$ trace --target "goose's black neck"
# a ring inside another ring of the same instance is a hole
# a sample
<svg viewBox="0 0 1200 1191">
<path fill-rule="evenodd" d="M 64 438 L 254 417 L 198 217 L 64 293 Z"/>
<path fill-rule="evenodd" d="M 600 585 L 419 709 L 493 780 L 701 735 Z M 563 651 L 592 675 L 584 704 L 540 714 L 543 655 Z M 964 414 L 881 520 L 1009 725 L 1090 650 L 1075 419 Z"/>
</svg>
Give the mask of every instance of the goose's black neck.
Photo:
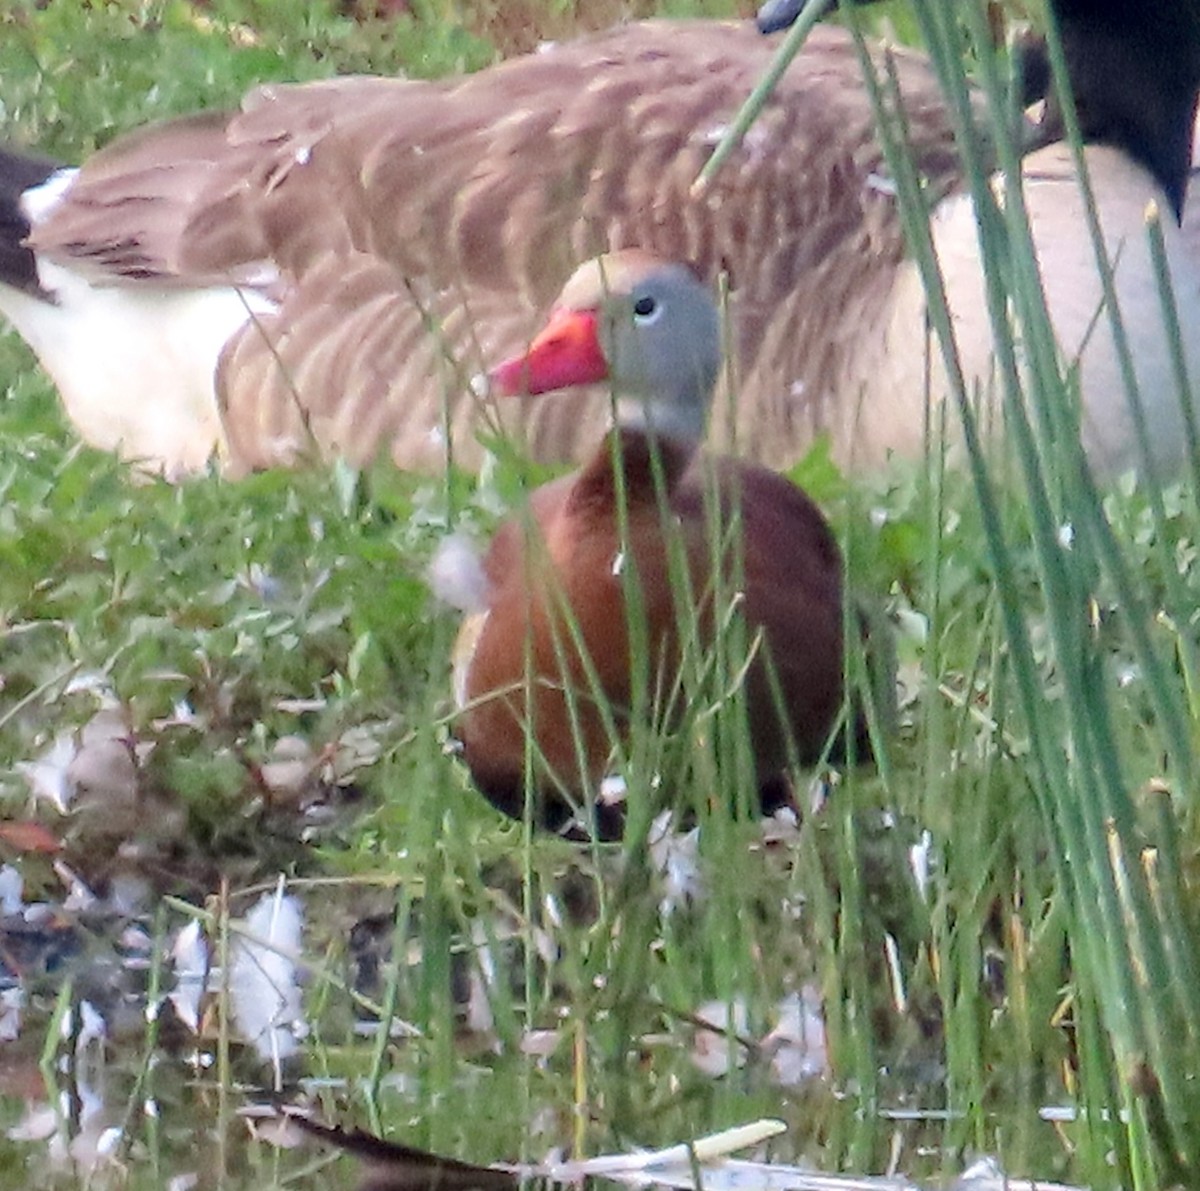
<svg viewBox="0 0 1200 1191">
<path fill-rule="evenodd" d="M 1048 0 L 1060 27 L 1073 94 L 1085 141 L 1113 145 L 1150 171 L 1162 188 L 1178 220 L 1181 216 L 1191 165 L 1193 130 L 1200 84 L 1200 0 Z M 792 23 L 811 0 L 766 0 L 759 12 L 759 28 L 771 32 Z M 1051 98 L 1046 130 L 1061 130 L 1061 114 Z M 1044 68 L 1045 59 L 1037 56 L 1030 61 Z M 867 5 L 874 0 L 852 0 Z"/>
<path fill-rule="evenodd" d="M 1191 164 L 1193 129 L 1200 86 L 1200 0 L 1051 0 L 1058 20 L 1082 134 L 1086 141 L 1114 145 L 1148 169 L 1162 187 L 1178 220 L 1181 216 Z"/>
</svg>

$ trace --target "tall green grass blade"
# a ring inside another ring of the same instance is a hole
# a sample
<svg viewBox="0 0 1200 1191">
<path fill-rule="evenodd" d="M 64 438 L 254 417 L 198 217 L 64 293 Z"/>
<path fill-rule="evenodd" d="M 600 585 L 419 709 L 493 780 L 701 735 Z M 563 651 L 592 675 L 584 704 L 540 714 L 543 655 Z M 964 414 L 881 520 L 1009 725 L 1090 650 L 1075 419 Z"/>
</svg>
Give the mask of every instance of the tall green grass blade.
<svg viewBox="0 0 1200 1191">
<path fill-rule="evenodd" d="M 978 413 L 959 371 L 920 186 L 894 115 L 899 98 L 893 74 L 878 80 L 864 54 L 914 257 L 920 265 L 982 515 L 1020 709 L 1032 748 L 1031 782 L 1050 842 L 1064 900 L 1074 971 L 1088 1019 L 1085 1080 L 1089 1126 L 1100 1144 L 1090 1164 L 1099 1173 L 1109 1149 L 1120 1155 L 1119 1174 L 1137 1187 L 1187 1176 L 1195 1167 L 1194 1141 L 1197 997 L 1178 977 L 1193 968 L 1193 933 L 1185 929 L 1186 892 L 1142 853 L 1130 791 L 1130 764 L 1091 610 L 1099 583 L 1110 584 L 1125 614 L 1132 651 L 1147 680 L 1158 729 L 1183 789 L 1193 784 L 1192 735 L 1177 678 L 1159 656 L 1149 632 L 1151 606 L 1125 558 L 1083 453 L 1077 399 L 1061 374 L 1020 191 L 1019 157 L 1009 135 L 1011 108 L 979 10 L 969 6 L 963 18 L 979 60 L 990 153 L 984 151 L 958 58 L 957 20 L 947 6 L 918 2 L 918 18 L 955 115 L 967 179 L 978 215 L 988 306 L 994 328 L 1004 429 L 1028 520 L 1026 532 L 1007 519 L 992 448 L 980 437 Z M 1110 265 L 1100 262 L 1113 334 L 1122 358 L 1149 499 L 1171 609 L 1186 608 L 1187 596 L 1167 551 L 1167 516 L 1137 395 L 1131 358 L 1115 306 Z M 1042 670 L 1032 646 L 1017 557 L 1023 543 L 1013 532 L 1027 533 L 1044 599 L 1040 608 L 1062 699 L 1048 704 L 1042 692 Z M 1001 202 L 994 201 L 990 173 L 992 156 L 1000 168 Z M 1092 202 L 1092 230 L 1098 253 L 1104 251 Z M 1054 66 L 1062 78 L 1061 50 L 1052 36 Z M 1018 338 L 1023 347 L 1023 368 L 1013 350 Z M 1178 833 L 1178 824 L 1163 820 L 1160 829 Z M 1190 658 L 1183 659 L 1188 683 L 1193 686 Z M 1076 161 L 1084 161 L 1075 128 Z"/>
<path fill-rule="evenodd" d="M 805 8 L 784 38 L 768 71 L 758 83 L 715 148 L 714 152 L 694 183 L 693 190 L 703 191 L 721 169 L 761 112 L 779 80 L 800 51 L 806 38 L 832 5 L 833 0 L 813 0 Z"/>
</svg>

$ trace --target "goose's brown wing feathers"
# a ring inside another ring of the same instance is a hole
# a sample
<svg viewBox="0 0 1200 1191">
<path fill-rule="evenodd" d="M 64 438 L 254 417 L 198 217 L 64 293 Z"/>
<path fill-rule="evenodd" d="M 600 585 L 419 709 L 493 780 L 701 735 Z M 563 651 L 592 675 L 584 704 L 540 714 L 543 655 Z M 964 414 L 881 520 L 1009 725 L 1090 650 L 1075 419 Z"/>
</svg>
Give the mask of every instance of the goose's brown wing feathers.
<svg viewBox="0 0 1200 1191">
<path fill-rule="evenodd" d="M 582 394 L 562 394 L 554 402 L 506 400 L 497 404 L 481 401 L 472 385 L 475 377 L 525 339 L 527 315 L 504 295 L 478 289 L 466 304 L 456 291 L 439 291 L 376 257 L 352 253 L 326 257 L 289 290 L 278 313 L 255 318 L 241 330 L 222 355 L 217 377 L 218 398 L 234 471 L 297 463 L 312 453 L 338 454 L 361 466 L 390 453 L 398 464 L 432 470 L 445 463 L 448 448 L 455 462 L 476 462 L 480 435 L 506 435 L 519 444 L 526 435 L 539 444 L 580 442 L 589 428 L 595 441 L 606 404 Z"/>
<path fill-rule="evenodd" d="M 142 128 L 121 138 L 90 157 L 63 203 L 30 236 L 30 245 L 42 256 L 78 267 L 97 280 L 113 284 L 151 279 L 159 283 L 193 285 L 228 282 L 232 266 L 263 260 L 267 247 L 251 221 L 238 229 L 238 246 L 227 259 L 208 269 L 194 259 L 192 223 L 198 210 L 208 210 L 228 173 L 245 178 L 249 164 L 229 141 L 230 112 L 208 112 Z"/>
<path fill-rule="evenodd" d="M 706 195 L 692 198 L 688 189 L 775 48 L 747 25 L 649 21 L 529 55 L 450 84 L 354 78 L 258 89 L 232 117 L 201 117 L 120 140 L 83 171 L 66 204 L 37 232 L 37 250 L 137 274 L 248 280 L 268 262 L 293 311 L 329 328 L 347 305 L 312 282 L 356 254 L 383 260 L 439 310 L 453 309 L 465 296 L 473 315 L 451 331 L 455 355 L 467 354 L 472 337 L 504 354 L 520 348 L 575 263 L 601 249 L 637 245 L 692 264 L 709 278 L 725 268 L 734 285 L 741 447 L 768 462 L 792 457 L 826 419 L 822 406 L 856 346 L 837 332 L 860 325 L 847 303 L 881 304 L 903 245 L 891 195 L 871 180 L 884 172 L 852 45 L 841 31 L 819 28 L 745 142 Z M 309 383 L 293 393 L 281 369 L 259 368 L 249 383 L 227 360 L 222 380 L 225 406 L 336 402 L 340 394 L 324 380 L 319 359 L 333 359 L 321 333 L 293 346 L 289 371 Z M 934 80 L 921 60 L 902 55 L 896 60 L 924 172 L 935 195 L 956 175 L 949 128 Z M 391 451 L 399 462 L 425 459 L 428 431 L 439 423 L 442 389 L 409 366 L 369 399 L 407 407 L 378 424 L 403 423 Z M 556 415 L 553 424 L 534 430 L 533 445 L 542 456 L 571 455 L 595 440 L 595 422 Z M 381 337 L 411 344 L 423 315 L 403 300 L 380 312 Z M 138 181 L 134 196 L 122 195 L 122 169 Z M 462 389 L 449 395 L 457 413 L 472 400 Z"/>
</svg>

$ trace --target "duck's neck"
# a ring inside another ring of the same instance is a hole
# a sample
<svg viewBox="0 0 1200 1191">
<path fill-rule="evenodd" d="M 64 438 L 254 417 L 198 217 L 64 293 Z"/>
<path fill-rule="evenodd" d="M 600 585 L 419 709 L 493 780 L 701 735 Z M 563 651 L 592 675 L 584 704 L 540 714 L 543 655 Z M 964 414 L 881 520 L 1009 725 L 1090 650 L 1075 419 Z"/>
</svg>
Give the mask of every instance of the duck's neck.
<svg viewBox="0 0 1200 1191">
<path fill-rule="evenodd" d="M 617 395 L 615 406 L 614 428 L 643 434 L 651 438 L 669 438 L 681 443 L 691 443 L 694 450 L 704 436 L 706 404 L 688 392 L 672 399 L 648 401 L 637 397 Z"/>
<path fill-rule="evenodd" d="M 609 433 L 591 458 L 578 474 L 573 491 L 572 503 L 578 509 L 610 512 L 623 500 L 628 508 L 645 503 L 656 505 L 668 498 L 689 466 L 699 447 L 699 441 L 691 436 L 683 438 L 618 424 Z"/>
<path fill-rule="evenodd" d="M 1185 4 L 1128 4 L 1105 13 L 1097 12 L 1095 0 L 1060 0 L 1056 6 L 1082 133 L 1086 140 L 1116 145 L 1149 170 L 1162 188 L 1178 220 L 1181 216 L 1191 163 L 1192 140 L 1200 75 L 1197 20 Z"/>
</svg>

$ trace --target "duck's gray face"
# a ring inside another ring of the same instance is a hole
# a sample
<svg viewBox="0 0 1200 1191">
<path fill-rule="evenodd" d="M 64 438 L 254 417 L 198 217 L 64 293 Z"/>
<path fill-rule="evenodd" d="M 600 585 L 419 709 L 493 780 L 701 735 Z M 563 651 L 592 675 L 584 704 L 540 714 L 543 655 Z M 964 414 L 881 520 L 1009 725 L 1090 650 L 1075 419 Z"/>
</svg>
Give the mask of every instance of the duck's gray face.
<svg viewBox="0 0 1200 1191">
<path fill-rule="evenodd" d="M 613 278 L 614 286 L 600 301 L 597 331 L 613 389 L 619 400 L 619 421 L 685 437 L 701 437 L 721 363 L 719 317 L 710 292 L 685 267 L 658 263 L 629 277 Z"/>
<path fill-rule="evenodd" d="M 501 394 L 537 394 L 584 384 L 607 383 L 617 398 L 618 424 L 693 440 L 702 437 L 721 361 L 721 337 L 718 313 L 709 290 L 687 269 L 633 249 L 586 262 L 569 280 L 544 329 L 532 341 L 527 352 L 496 367 L 490 374 L 494 389 Z"/>
</svg>

